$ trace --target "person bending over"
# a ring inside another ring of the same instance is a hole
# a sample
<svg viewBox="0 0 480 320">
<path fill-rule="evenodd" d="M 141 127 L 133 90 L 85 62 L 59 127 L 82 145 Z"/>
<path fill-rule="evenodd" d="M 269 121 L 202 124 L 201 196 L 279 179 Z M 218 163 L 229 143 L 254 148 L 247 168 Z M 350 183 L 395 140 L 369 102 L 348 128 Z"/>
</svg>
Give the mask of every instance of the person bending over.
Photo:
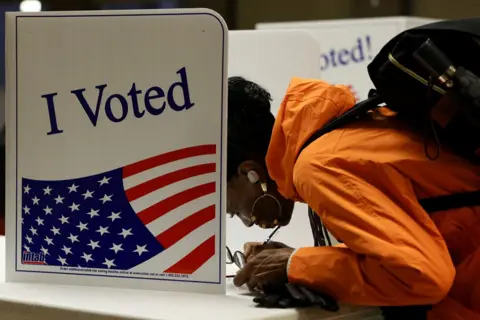
<svg viewBox="0 0 480 320">
<path fill-rule="evenodd" d="M 445 151 L 433 162 L 425 156 L 423 139 L 412 132 L 392 116 L 384 120 L 366 119 L 326 134 L 312 143 L 299 154 L 299 149 L 314 132 L 352 107 L 356 101 L 347 87 L 329 84 L 318 80 L 293 78 L 275 119 L 270 110 L 270 94 L 258 85 L 241 77 L 233 77 L 229 79 L 228 124 L 227 209 L 231 216 L 240 218 L 247 227 L 255 225 L 265 228 L 288 225 L 295 202 L 304 202 L 314 210 L 334 237 L 341 240 L 343 244 L 331 247 L 306 247 L 294 249 L 280 243 L 261 244 L 247 243 L 244 249 L 248 264 L 235 275 L 234 282 L 237 286 L 247 285 L 253 290 L 266 284 L 295 283 L 329 294 L 340 302 L 358 305 L 383 306 L 434 305 L 430 319 L 480 319 L 480 208 L 466 208 L 428 215 L 419 204 L 418 199 L 479 189 L 480 183 L 478 170 L 465 160 Z"/>
</svg>

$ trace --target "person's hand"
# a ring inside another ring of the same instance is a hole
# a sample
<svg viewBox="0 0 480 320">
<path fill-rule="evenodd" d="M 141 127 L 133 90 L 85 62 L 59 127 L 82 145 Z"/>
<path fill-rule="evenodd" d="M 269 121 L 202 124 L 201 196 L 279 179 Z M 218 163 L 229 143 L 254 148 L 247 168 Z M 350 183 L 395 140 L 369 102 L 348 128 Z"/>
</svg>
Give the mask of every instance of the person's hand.
<svg viewBox="0 0 480 320">
<path fill-rule="evenodd" d="M 283 284 L 288 282 L 287 268 L 288 260 L 295 249 L 286 247 L 288 248 L 265 249 L 253 256 L 250 256 L 250 259 L 242 269 L 238 271 L 234 279 L 234 285 L 240 287 L 246 284 L 248 288 L 252 291 L 256 289 L 260 289 L 266 285 L 272 285 Z"/>
<path fill-rule="evenodd" d="M 290 248 L 290 247 L 280 242 L 279 242 L 272 241 L 267 243 L 257 242 L 248 242 L 244 244 L 244 248 L 243 252 L 245 257 L 245 259 L 247 262 L 258 254 L 264 250 L 273 249 L 286 248 Z"/>
</svg>

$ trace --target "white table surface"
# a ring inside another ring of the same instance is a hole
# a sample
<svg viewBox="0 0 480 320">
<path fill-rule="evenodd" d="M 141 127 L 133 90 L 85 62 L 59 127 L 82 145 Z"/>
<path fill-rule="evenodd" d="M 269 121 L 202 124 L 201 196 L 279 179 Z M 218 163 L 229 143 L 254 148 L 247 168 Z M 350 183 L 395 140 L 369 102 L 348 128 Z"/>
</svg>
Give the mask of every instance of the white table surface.
<svg viewBox="0 0 480 320">
<path fill-rule="evenodd" d="M 234 320 L 256 319 L 261 320 L 280 319 L 285 320 L 336 319 L 340 320 L 378 319 L 378 311 L 374 309 L 344 307 L 340 312 L 332 313 L 315 308 L 297 310 L 291 309 L 264 309 L 256 308 L 246 290 L 235 288 L 230 281 L 227 285 L 227 295 L 210 295 L 106 288 L 99 287 L 64 286 L 44 284 L 17 283 L 5 282 L 5 238 L 0 236 L 0 271 L 0 319 L 5 320 L 31 319 L 40 320 L 47 319 L 76 320 L 85 319 L 92 320 L 123 319 L 162 319 L 175 320 L 186 319 L 190 320 L 207 319 L 221 320 L 225 319 Z"/>
</svg>

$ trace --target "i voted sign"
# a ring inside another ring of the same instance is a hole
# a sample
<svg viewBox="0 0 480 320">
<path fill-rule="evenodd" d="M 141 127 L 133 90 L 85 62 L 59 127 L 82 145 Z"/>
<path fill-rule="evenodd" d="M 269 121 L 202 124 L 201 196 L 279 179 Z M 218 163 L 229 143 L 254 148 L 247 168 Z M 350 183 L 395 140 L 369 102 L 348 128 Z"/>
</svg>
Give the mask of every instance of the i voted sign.
<svg viewBox="0 0 480 320">
<path fill-rule="evenodd" d="M 226 148 L 227 50 L 228 29 L 222 18 L 213 11 L 201 9 L 181 10 L 109 11 L 102 12 L 8 13 L 7 18 L 7 96 L 6 101 L 7 155 L 7 204 L 6 208 L 7 240 L 7 281 L 37 282 L 215 293 L 225 293 L 224 221 Z"/>
</svg>

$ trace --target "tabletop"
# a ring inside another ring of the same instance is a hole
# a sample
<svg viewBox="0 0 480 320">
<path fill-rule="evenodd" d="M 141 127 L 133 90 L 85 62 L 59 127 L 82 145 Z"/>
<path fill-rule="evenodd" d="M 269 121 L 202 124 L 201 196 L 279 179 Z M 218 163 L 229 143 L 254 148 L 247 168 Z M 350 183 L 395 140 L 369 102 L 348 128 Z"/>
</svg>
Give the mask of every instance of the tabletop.
<svg viewBox="0 0 480 320">
<path fill-rule="evenodd" d="M 215 295 L 139 290 L 121 289 L 101 287 L 89 287 L 34 283 L 19 283 L 5 282 L 5 238 L 0 236 L 0 257 L 3 261 L 0 265 L 0 319 L 17 320 L 31 319 L 40 320 L 46 319 L 51 320 L 57 319 L 82 320 L 138 319 L 151 320 L 166 319 L 170 320 L 191 319 L 219 319 L 244 320 L 250 319 L 267 320 L 273 319 L 286 320 L 318 320 L 322 319 L 331 320 L 355 320 L 359 319 L 378 320 L 378 310 L 370 308 L 353 307 L 343 306 L 339 312 L 333 313 L 316 308 L 294 309 L 266 309 L 256 308 L 248 291 L 242 288 L 237 288 L 228 280 L 227 285 L 227 295 Z"/>
</svg>

